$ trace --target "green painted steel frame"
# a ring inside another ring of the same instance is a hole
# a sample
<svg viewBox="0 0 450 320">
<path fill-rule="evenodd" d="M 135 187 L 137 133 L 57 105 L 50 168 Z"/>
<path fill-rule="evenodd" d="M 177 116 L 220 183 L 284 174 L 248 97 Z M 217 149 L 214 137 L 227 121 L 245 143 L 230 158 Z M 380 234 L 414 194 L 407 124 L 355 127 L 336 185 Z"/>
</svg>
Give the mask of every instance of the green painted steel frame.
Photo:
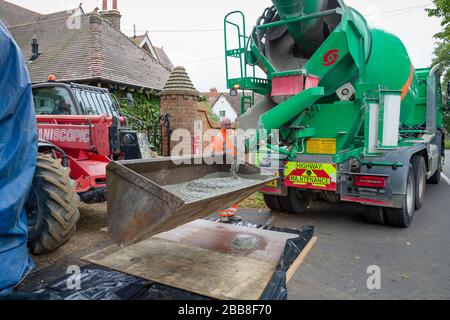
<svg viewBox="0 0 450 320">
<path fill-rule="evenodd" d="M 249 38 L 246 34 L 246 21 L 245 16 L 242 11 L 233 11 L 226 15 L 224 19 L 224 38 L 225 54 L 226 76 L 228 89 L 241 89 L 245 94 L 245 90 L 250 90 L 260 94 L 267 95 L 270 91 L 270 81 L 266 79 L 256 77 L 256 67 L 253 65 L 249 65 L 247 57 L 248 53 L 247 51 Z M 229 59 L 234 58 L 239 59 L 240 71 L 240 78 L 230 78 L 230 70 Z M 228 49 L 228 43 L 229 38 L 228 33 L 229 27 L 237 31 L 238 41 L 238 48 Z M 239 16 L 240 24 L 233 22 L 229 19 L 234 16 Z M 241 111 L 245 111 L 244 99 L 241 105 Z M 248 67 L 251 66 L 251 75 L 248 74 Z"/>
</svg>

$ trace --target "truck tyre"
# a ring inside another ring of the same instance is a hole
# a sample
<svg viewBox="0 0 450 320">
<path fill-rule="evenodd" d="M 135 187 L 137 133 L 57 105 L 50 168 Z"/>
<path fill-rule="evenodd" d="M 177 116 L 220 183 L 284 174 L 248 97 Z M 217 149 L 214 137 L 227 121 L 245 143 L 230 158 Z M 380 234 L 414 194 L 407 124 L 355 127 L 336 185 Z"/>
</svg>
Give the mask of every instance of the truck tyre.
<svg viewBox="0 0 450 320">
<path fill-rule="evenodd" d="M 312 199 L 312 192 L 306 191 L 296 188 L 289 188 L 287 197 L 280 197 L 279 200 L 282 211 L 290 213 L 300 214 L 305 212 L 310 203 Z"/>
<path fill-rule="evenodd" d="M 418 210 L 422 208 L 424 201 L 426 185 L 427 175 L 427 170 L 425 160 L 422 156 L 414 156 L 412 160 L 412 164 L 414 172 L 415 178 L 415 209 Z"/>
<path fill-rule="evenodd" d="M 429 178 L 428 183 L 435 185 L 439 185 L 441 181 L 441 174 L 443 171 L 445 164 L 445 154 L 443 155 L 441 154 L 438 159 L 439 167 L 437 171 Z"/>
<path fill-rule="evenodd" d="M 78 210 L 79 201 L 79 197 L 75 192 L 75 184 L 69 175 L 69 169 L 62 166 L 60 159 L 54 159 L 50 155 L 38 154 L 36 170 L 32 185 L 25 207 L 28 218 L 28 232 L 29 230 L 28 244 L 31 253 L 35 255 L 39 255 L 51 252 L 55 250 L 64 244 L 69 240 L 76 230 L 76 224 L 79 220 L 80 214 Z"/>
<path fill-rule="evenodd" d="M 264 200 L 268 208 L 274 211 L 276 211 L 281 212 L 282 210 L 280 205 L 279 196 L 270 195 L 264 194 Z"/>
<path fill-rule="evenodd" d="M 380 225 L 384 225 L 386 222 L 385 216 L 385 212 L 383 207 L 370 206 L 366 206 L 364 207 L 364 211 L 365 219 L 370 223 Z"/>
<path fill-rule="evenodd" d="M 388 225 L 395 227 L 402 228 L 408 228 L 411 224 L 413 220 L 415 209 L 415 191 L 416 185 L 415 181 L 414 168 L 410 163 L 407 180 L 407 189 L 406 193 L 403 197 L 403 204 L 401 208 L 386 208 L 386 217 Z"/>
</svg>

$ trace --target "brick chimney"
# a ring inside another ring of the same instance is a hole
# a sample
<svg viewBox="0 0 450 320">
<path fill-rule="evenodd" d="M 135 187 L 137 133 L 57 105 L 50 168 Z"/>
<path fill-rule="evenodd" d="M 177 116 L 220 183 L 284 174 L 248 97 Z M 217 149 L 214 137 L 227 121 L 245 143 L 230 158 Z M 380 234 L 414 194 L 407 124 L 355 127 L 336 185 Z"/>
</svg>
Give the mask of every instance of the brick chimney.
<svg viewBox="0 0 450 320">
<path fill-rule="evenodd" d="M 112 8 L 110 11 L 108 8 L 108 0 L 103 0 L 102 9 L 103 10 L 99 13 L 101 17 L 108 21 L 115 28 L 120 31 L 121 25 L 121 14 L 118 10 L 118 0 L 112 0 Z"/>
<path fill-rule="evenodd" d="M 217 88 L 211 88 L 209 93 L 208 94 L 208 99 L 211 105 L 215 103 L 217 99 L 220 95 Z"/>
</svg>

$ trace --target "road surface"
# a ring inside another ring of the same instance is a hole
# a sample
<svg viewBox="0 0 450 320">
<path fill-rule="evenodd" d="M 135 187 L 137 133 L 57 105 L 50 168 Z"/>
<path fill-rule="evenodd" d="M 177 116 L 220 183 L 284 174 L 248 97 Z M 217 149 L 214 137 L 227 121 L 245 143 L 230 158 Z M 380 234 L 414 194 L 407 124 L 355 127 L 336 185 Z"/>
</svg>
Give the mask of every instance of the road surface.
<svg viewBox="0 0 450 320">
<path fill-rule="evenodd" d="M 287 226 L 310 224 L 315 225 L 319 242 L 289 286 L 289 299 L 450 299 L 450 184 L 443 180 L 440 186 L 427 185 L 425 206 L 416 213 L 413 225 L 405 230 L 367 224 L 363 221 L 361 209 L 353 206 L 333 207 L 318 204 L 307 214 L 295 217 L 281 214 L 276 216 L 274 223 Z M 379 266 L 381 273 L 381 290 L 368 290 L 367 285 L 367 270 L 369 266 Z M 447 151 L 445 173 L 445 177 L 450 177 L 450 153 Z"/>
</svg>

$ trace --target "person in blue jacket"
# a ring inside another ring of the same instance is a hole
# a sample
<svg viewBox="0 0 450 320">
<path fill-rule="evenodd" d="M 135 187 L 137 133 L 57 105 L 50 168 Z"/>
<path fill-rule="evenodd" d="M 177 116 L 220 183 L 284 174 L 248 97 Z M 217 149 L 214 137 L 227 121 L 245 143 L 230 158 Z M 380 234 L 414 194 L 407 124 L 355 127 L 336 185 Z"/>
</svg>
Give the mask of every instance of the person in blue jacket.
<svg viewBox="0 0 450 320">
<path fill-rule="evenodd" d="M 30 272 L 34 266 L 27 247 L 27 219 L 24 207 L 35 171 L 37 155 L 37 131 L 30 79 L 22 53 L 3 23 L 0 20 L 0 298 L 10 295 L 14 289 Z"/>
</svg>

